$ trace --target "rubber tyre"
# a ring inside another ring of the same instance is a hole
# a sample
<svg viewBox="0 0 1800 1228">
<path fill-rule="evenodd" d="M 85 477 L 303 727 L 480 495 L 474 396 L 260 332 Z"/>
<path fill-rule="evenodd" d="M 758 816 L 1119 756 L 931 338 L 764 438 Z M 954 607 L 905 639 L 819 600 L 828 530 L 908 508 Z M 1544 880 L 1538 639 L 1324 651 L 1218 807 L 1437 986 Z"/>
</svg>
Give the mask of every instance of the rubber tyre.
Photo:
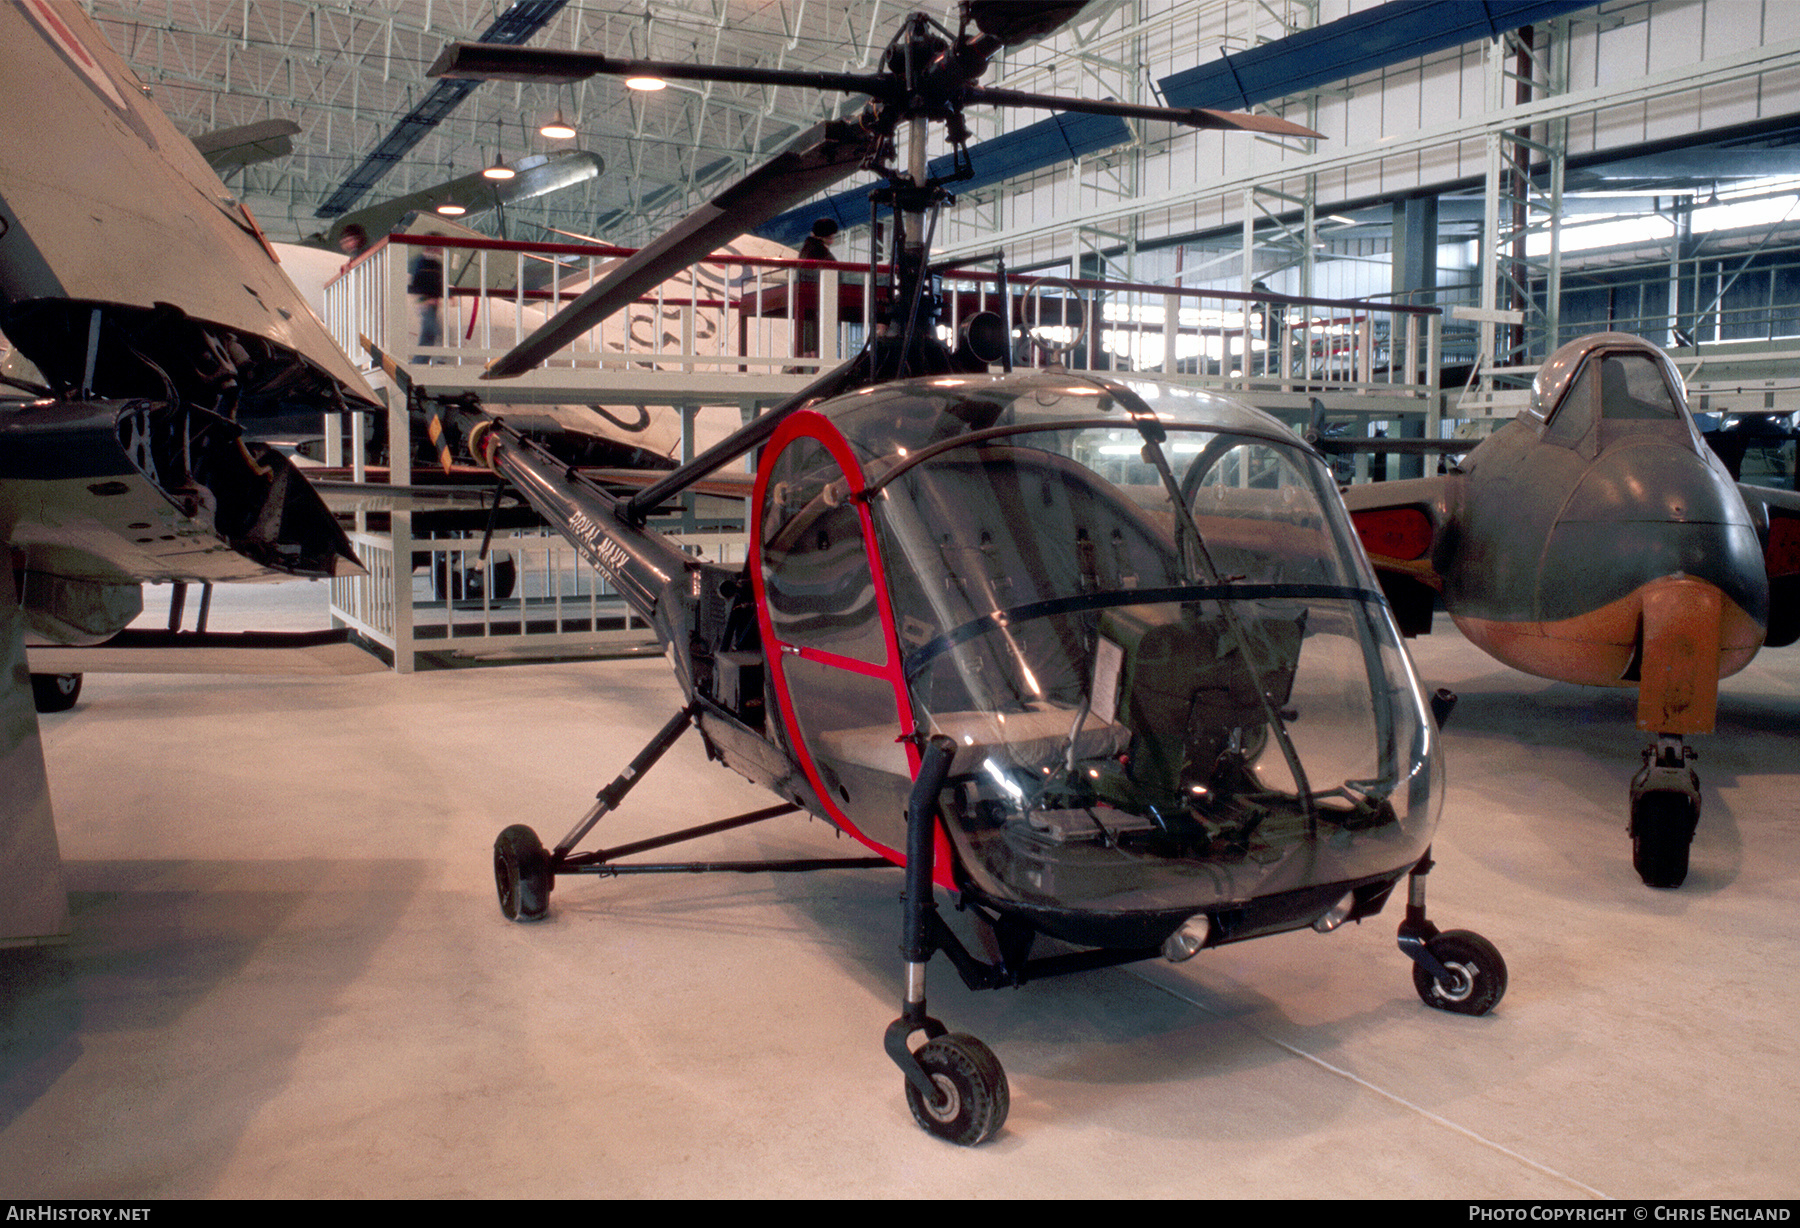
<svg viewBox="0 0 1800 1228">
<path fill-rule="evenodd" d="M 509 554 L 497 554 L 492 561 L 492 575 L 493 583 L 489 601 L 504 601 L 513 595 L 517 582 L 517 564 Z M 482 574 L 478 572 L 475 577 L 473 596 L 479 597 L 483 580 Z"/>
<path fill-rule="evenodd" d="M 1684 794 L 1667 790 L 1643 793 L 1639 798 L 1633 817 L 1633 865 L 1645 885 L 1655 888 L 1676 888 L 1683 884 L 1688 873 L 1690 848 L 1696 824 L 1690 799 Z"/>
<path fill-rule="evenodd" d="M 465 566 L 450 566 L 447 556 L 437 555 L 433 564 L 432 589 L 434 600 L 481 600 L 486 586 L 488 571 L 485 564 L 470 559 Z M 517 564 L 509 554 L 497 554 L 492 561 L 493 590 L 489 601 L 504 601 L 512 595 L 517 586 Z"/>
<path fill-rule="evenodd" d="M 501 911 L 508 919 L 521 922 L 539 921 L 547 915 L 553 878 L 550 868 L 550 856 L 533 829 L 525 825 L 512 825 L 501 832 L 494 844 L 494 872 Z"/>
<path fill-rule="evenodd" d="M 1493 945 L 1478 934 L 1461 930 L 1442 933 L 1427 944 L 1430 953 L 1459 977 L 1458 982 L 1449 986 L 1441 985 L 1421 964 L 1413 964 L 1413 977 L 1416 991 L 1427 1005 L 1440 1010 L 1474 1016 L 1486 1015 L 1501 999 L 1507 987 L 1508 974 L 1504 959 Z"/>
<path fill-rule="evenodd" d="M 76 704 L 82 687 L 83 675 L 79 673 L 69 674 L 41 674 L 33 673 L 31 679 L 35 710 L 40 713 L 55 713 L 69 710 Z"/>
<path fill-rule="evenodd" d="M 1003 1069 L 991 1050 L 978 1039 L 965 1034 L 950 1034 L 930 1040 L 916 1052 L 917 1059 L 939 1089 L 940 1103 L 930 1107 L 910 1081 L 905 1084 L 906 1098 L 916 1122 L 927 1132 L 960 1146 L 975 1146 L 992 1136 L 1004 1124 L 1010 1107 L 1010 1092 Z"/>
</svg>

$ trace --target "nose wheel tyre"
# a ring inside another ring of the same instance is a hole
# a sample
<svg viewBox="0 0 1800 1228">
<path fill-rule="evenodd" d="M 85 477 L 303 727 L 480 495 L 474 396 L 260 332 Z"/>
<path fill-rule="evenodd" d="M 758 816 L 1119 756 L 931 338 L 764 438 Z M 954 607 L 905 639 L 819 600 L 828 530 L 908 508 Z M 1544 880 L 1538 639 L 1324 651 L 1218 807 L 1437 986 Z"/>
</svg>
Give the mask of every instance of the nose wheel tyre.
<svg viewBox="0 0 1800 1228">
<path fill-rule="evenodd" d="M 1632 820 L 1633 865 L 1645 885 L 1656 888 L 1680 887 L 1688 874 L 1690 849 L 1697 821 L 1691 802 L 1685 795 L 1674 790 L 1645 791 L 1637 800 Z"/>
<path fill-rule="evenodd" d="M 1003 1125 L 1009 1110 L 1009 1088 L 1001 1064 L 984 1043 L 967 1034 L 950 1034 L 928 1041 L 915 1055 L 936 1088 L 937 1095 L 930 1104 L 910 1082 L 905 1085 L 908 1104 L 917 1123 L 929 1133 L 959 1145 L 975 1146 L 993 1135 Z"/>
<path fill-rule="evenodd" d="M 503 830 L 496 840 L 494 848 L 494 869 L 500 909 L 508 919 L 523 922 L 540 920 L 547 914 L 553 879 L 549 854 L 532 828 L 518 823 Z"/>
<path fill-rule="evenodd" d="M 1501 1000 L 1507 985 L 1507 970 L 1504 960 L 1494 945 L 1473 931 L 1447 931 L 1430 940 L 1426 949 L 1451 972 L 1451 981 L 1441 982 L 1418 963 L 1413 965 L 1413 979 L 1418 994 L 1427 1005 L 1445 1011 L 1475 1016 L 1485 1015 Z"/>
</svg>

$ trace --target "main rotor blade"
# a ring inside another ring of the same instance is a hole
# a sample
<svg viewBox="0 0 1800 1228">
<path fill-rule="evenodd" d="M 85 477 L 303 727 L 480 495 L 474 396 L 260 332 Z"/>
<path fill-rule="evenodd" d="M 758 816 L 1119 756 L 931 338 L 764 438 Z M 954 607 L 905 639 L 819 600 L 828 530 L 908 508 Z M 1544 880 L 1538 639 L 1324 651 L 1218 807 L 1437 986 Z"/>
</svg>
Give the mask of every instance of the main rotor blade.
<svg viewBox="0 0 1800 1228">
<path fill-rule="evenodd" d="M 1204 129 L 1225 129 L 1255 131 L 1280 135 L 1321 138 L 1323 134 L 1279 117 L 1251 113 L 1191 108 L 1170 108 L 1034 94 L 1006 89 L 970 86 L 963 92 L 964 103 L 1017 106 L 1164 121 Z"/>
<path fill-rule="evenodd" d="M 1031 4 L 1022 4 L 1012 0 L 966 0 L 964 7 L 980 31 L 1005 46 L 1011 47 L 1055 32 L 1073 20 L 1086 5 L 1086 0 L 1055 0 Z"/>
<path fill-rule="evenodd" d="M 849 122 L 832 119 L 804 132 L 789 148 L 693 212 L 670 231 L 619 264 L 579 298 L 490 365 L 483 379 L 518 375 L 538 365 L 581 334 L 670 277 L 772 217 L 826 189 L 859 169 L 879 144 L 877 135 Z"/>
<path fill-rule="evenodd" d="M 592 52 L 495 44 L 457 43 L 446 45 L 428 71 L 429 76 L 455 79 L 498 80 L 532 83 L 565 84 L 600 75 L 805 87 L 881 96 L 892 89 L 892 79 L 881 75 L 802 71 L 621 59 Z"/>
</svg>

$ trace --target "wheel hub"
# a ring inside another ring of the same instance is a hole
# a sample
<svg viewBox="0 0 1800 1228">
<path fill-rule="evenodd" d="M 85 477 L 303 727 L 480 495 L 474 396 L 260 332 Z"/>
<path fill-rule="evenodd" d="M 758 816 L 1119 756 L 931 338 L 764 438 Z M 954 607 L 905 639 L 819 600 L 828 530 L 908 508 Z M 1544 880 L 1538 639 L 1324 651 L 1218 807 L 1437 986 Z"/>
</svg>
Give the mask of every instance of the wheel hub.
<svg viewBox="0 0 1800 1228">
<path fill-rule="evenodd" d="M 925 1105 L 926 1109 L 935 1121 L 948 1123 L 957 1117 L 961 1108 L 960 1096 L 953 1081 L 942 1073 L 933 1073 L 931 1077 L 939 1095 Z"/>
<path fill-rule="evenodd" d="M 1474 970 L 1467 964 L 1449 962 L 1443 966 L 1454 975 L 1454 980 L 1448 984 L 1437 982 L 1437 993 L 1447 1001 L 1461 1002 L 1468 999 L 1473 991 L 1475 980 Z"/>
</svg>

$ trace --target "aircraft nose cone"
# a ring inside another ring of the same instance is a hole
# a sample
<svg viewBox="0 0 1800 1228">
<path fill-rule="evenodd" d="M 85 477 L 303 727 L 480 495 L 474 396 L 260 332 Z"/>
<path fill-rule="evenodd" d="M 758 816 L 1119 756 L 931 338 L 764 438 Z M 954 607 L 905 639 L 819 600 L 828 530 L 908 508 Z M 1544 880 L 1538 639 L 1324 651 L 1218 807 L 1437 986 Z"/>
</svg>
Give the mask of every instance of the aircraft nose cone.
<svg viewBox="0 0 1800 1228">
<path fill-rule="evenodd" d="M 1728 473 L 1707 455 L 1658 441 L 1610 449 L 1587 470 L 1558 517 L 1560 523 L 1621 523 L 1640 521 L 1659 523 L 1737 525 L 1751 527 L 1750 517 Z"/>
<path fill-rule="evenodd" d="M 1683 575 L 1710 582 L 1759 624 L 1766 625 L 1768 606 L 1767 580 L 1755 529 L 1742 499 L 1727 472 L 1693 450 L 1661 443 L 1616 448 L 1601 456 L 1586 473 L 1561 510 L 1545 550 L 1539 591 L 1540 617 L 1547 621 L 1577 616 L 1664 577 Z"/>
</svg>

